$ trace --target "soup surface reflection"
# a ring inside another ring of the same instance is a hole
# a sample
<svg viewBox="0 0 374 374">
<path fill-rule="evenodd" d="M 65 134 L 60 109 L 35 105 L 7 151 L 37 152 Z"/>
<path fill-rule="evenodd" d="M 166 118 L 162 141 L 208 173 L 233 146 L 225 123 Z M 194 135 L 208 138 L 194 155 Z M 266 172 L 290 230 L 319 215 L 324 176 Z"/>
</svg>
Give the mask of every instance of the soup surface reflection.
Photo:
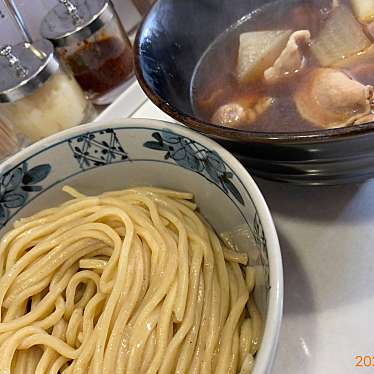
<svg viewBox="0 0 374 374">
<path fill-rule="evenodd" d="M 204 120 L 220 126 L 259 132 L 299 132 L 342 127 L 374 121 L 373 87 L 374 83 L 374 7 L 366 4 L 372 0 L 330 0 L 300 1 L 293 0 L 273 2 L 253 11 L 218 37 L 207 50 L 196 67 L 191 86 L 191 100 L 196 115 Z"/>
</svg>

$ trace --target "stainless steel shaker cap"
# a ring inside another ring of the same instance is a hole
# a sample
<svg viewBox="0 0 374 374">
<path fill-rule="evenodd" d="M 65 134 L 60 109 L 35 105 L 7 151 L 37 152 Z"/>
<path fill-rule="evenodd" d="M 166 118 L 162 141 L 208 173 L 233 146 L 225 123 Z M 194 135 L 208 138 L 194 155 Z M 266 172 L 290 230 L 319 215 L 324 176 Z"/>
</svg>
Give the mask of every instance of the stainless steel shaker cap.
<svg viewBox="0 0 374 374">
<path fill-rule="evenodd" d="M 46 15 L 41 24 L 41 35 L 45 38 L 49 39 L 56 47 L 64 47 L 78 42 L 88 38 L 108 23 L 113 18 L 115 11 L 110 0 L 59 0 L 59 4 L 56 6 Z"/>
<path fill-rule="evenodd" d="M 53 45 L 47 40 L 39 40 L 32 44 L 24 42 L 13 46 L 7 46 L 0 48 L 0 102 L 14 102 L 32 93 L 41 86 L 53 75 L 59 70 L 59 62 L 55 56 Z"/>
</svg>

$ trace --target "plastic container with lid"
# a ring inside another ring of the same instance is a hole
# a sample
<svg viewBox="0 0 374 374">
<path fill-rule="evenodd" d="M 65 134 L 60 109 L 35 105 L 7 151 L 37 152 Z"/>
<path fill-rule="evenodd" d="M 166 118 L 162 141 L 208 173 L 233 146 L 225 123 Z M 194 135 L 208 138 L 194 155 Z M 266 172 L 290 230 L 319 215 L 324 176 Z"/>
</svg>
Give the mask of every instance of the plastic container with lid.
<svg viewBox="0 0 374 374">
<path fill-rule="evenodd" d="M 61 58 L 70 66 L 77 80 L 89 98 L 97 104 L 107 104 L 113 101 L 121 92 L 126 82 L 133 74 L 133 56 L 131 44 L 111 2 L 107 0 L 95 0 L 75 2 L 67 0 L 59 0 L 59 4 L 52 9 L 43 20 L 41 26 L 41 35 L 52 42 Z"/>
<path fill-rule="evenodd" d="M 66 70 L 56 57 L 54 53 L 53 45 L 48 40 L 41 40 L 32 44 L 28 43 L 21 43 L 13 47 L 7 46 L 0 50 L 0 120 L 6 124 L 15 126 L 19 132 L 33 142 L 55 133 L 91 120 L 95 113 L 92 105 L 85 97 L 83 92 L 70 72 Z"/>
</svg>

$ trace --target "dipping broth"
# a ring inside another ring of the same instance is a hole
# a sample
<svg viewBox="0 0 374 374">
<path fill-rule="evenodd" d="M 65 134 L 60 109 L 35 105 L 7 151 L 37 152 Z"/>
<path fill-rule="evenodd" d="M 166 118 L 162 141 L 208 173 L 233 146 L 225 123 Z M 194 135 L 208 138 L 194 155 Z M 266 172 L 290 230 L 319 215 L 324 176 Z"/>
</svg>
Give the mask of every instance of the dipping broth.
<svg viewBox="0 0 374 374">
<path fill-rule="evenodd" d="M 201 58 L 195 70 L 191 85 L 191 100 L 196 115 L 206 121 L 222 126 L 257 132 L 299 132 L 335 128 L 370 122 L 374 119 L 373 109 L 374 57 L 373 37 L 374 33 L 374 7 L 367 4 L 367 0 L 331 0 L 298 1 L 294 0 L 269 3 L 254 11 L 224 32 L 214 41 Z"/>
</svg>

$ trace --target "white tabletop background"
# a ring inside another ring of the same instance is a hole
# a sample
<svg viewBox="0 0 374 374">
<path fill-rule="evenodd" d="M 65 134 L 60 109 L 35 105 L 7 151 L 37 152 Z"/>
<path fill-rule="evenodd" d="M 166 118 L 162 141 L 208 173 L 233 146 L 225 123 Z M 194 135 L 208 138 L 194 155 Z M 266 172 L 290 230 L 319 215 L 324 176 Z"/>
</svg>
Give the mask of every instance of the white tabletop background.
<svg viewBox="0 0 374 374">
<path fill-rule="evenodd" d="M 347 374 L 364 371 L 374 372 L 374 368 L 355 368 L 355 355 L 374 355 L 373 315 L 374 311 L 374 181 L 358 185 L 316 188 L 299 187 L 257 180 L 272 213 L 277 229 L 282 250 L 285 282 L 284 316 L 279 344 L 279 349 L 273 373 L 302 373 L 306 374 L 319 373 L 330 373 Z"/>
</svg>

